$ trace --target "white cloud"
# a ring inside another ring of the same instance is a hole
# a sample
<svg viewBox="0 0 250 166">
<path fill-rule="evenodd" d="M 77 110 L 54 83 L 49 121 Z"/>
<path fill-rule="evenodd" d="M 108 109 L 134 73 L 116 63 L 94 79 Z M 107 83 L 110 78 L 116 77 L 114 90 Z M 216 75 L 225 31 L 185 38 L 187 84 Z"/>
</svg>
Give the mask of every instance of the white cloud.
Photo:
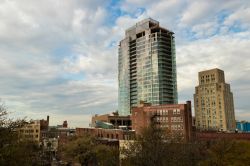
<svg viewBox="0 0 250 166">
<path fill-rule="evenodd" d="M 194 1 L 190 1 L 187 3 L 187 7 L 183 10 L 183 13 L 180 21 L 180 25 L 193 25 L 203 23 L 209 21 L 213 21 L 221 12 L 225 12 L 225 11 L 229 12 L 233 12 L 239 10 L 241 10 L 242 6 L 247 6 L 249 5 L 249 1 L 244 0 L 246 1 L 223 0 L 219 1 L 215 0 L 208 1 L 204 0 L 192 0 Z"/>
<path fill-rule="evenodd" d="M 0 1 L 0 64 L 1 75 L 0 85 L 1 97 L 13 113 L 18 116 L 27 116 L 31 118 L 45 118 L 48 113 L 55 123 L 60 123 L 64 120 L 70 120 L 69 126 L 87 125 L 90 119 L 88 119 L 90 114 L 109 112 L 114 111 L 117 107 L 117 46 L 120 40 L 124 38 L 125 30 L 144 18 L 151 17 L 159 21 L 162 26 L 174 31 L 176 35 L 176 41 L 178 81 L 180 99 L 184 101 L 192 98 L 194 87 L 197 83 L 197 71 L 220 66 L 225 72 L 227 81 L 232 84 L 232 89 L 235 94 L 236 109 L 245 111 L 250 106 L 246 100 L 250 96 L 246 92 L 249 87 L 248 75 L 250 68 L 248 45 L 249 47 L 249 1 L 212 1 L 185 1 L 177 0 L 167 1 L 163 0 L 159 1 L 133 1 L 129 0 L 118 2 L 113 8 L 121 11 L 113 14 L 111 9 L 106 9 L 110 1 L 90 0 L 84 1 L 52 0 L 34 1 L 30 0 L 18 1 Z M 238 20 L 246 31 L 234 33 L 229 30 Z M 225 11 L 229 14 L 225 17 L 225 21 L 221 23 L 218 17 L 220 13 Z M 198 40 L 190 41 L 187 29 L 192 32 Z M 118 16 L 111 19 L 113 15 Z"/>
<path fill-rule="evenodd" d="M 225 25 L 228 26 L 234 26 L 234 24 L 242 24 L 237 26 L 240 26 L 245 29 L 245 28 L 249 28 L 250 26 L 250 8 L 246 8 L 244 7 L 242 8 L 241 8 L 233 13 L 227 18 L 226 19 L 224 22 Z"/>
<path fill-rule="evenodd" d="M 202 0 L 198 1 L 194 1 L 190 3 L 189 4 L 187 8 L 184 12 L 181 19 L 181 23 L 190 25 L 191 24 L 196 23 L 198 20 L 199 22 L 204 18 L 208 18 L 206 17 L 205 17 L 208 12 L 213 12 L 213 10 L 212 10 L 215 6 L 210 4 L 213 4 L 213 2 L 209 1 Z"/>
<path fill-rule="evenodd" d="M 249 88 L 249 84 L 250 80 L 248 76 L 249 71 L 250 67 L 250 61 L 248 48 L 250 44 L 250 39 L 246 39 L 239 37 L 242 35 L 229 35 L 227 36 L 217 36 L 207 39 L 201 39 L 182 46 L 177 49 L 177 58 L 178 86 L 179 94 L 181 97 L 181 101 L 183 102 L 188 99 L 193 100 L 194 87 L 198 85 L 198 72 L 201 71 L 213 68 L 219 68 L 224 70 L 227 83 L 231 84 L 231 89 L 234 94 L 236 115 L 238 116 L 239 112 L 236 110 L 243 109 L 247 112 L 246 102 L 244 98 L 239 96 L 245 95 L 245 97 L 250 94 L 244 94 Z M 247 118 L 250 120 L 250 117 Z"/>
<path fill-rule="evenodd" d="M 205 38 L 210 37 L 216 34 L 218 29 L 219 29 L 219 27 L 218 23 L 214 21 L 215 22 L 207 22 L 203 24 L 199 24 L 192 27 L 192 32 L 196 34 L 193 35 L 197 38 Z"/>
</svg>

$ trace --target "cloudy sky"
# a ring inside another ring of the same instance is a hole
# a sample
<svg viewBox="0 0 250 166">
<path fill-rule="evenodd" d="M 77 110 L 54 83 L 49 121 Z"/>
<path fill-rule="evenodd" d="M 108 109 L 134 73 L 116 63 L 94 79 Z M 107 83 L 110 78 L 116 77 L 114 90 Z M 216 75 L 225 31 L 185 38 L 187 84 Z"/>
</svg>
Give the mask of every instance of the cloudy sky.
<svg viewBox="0 0 250 166">
<path fill-rule="evenodd" d="M 125 30 L 142 19 L 150 17 L 159 21 L 161 26 L 165 27 L 175 32 L 176 40 L 178 90 L 180 103 L 191 100 L 198 81 L 197 75 L 198 71 L 217 67 L 225 71 L 226 81 L 231 84 L 231 88 L 234 95 L 236 118 L 242 120 L 250 120 L 250 0 L 161 0 L 157 1 L 147 0 L 127 0 L 123 1 L 111 0 L 0 0 L 0 97 L 7 107 L 13 117 L 26 117 L 34 119 L 46 118 L 47 114 L 51 116 L 51 125 L 60 124 L 66 119 L 71 127 L 82 126 L 88 126 L 91 115 L 96 114 L 111 112 L 117 109 L 117 69 L 118 43 L 124 36 Z"/>
</svg>

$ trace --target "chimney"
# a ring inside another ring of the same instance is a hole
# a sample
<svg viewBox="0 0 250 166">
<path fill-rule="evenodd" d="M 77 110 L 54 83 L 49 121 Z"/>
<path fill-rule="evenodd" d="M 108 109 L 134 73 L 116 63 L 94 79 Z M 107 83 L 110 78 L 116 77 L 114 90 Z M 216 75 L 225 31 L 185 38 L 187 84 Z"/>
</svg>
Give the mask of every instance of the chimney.
<svg viewBox="0 0 250 166">
<path fill-rule="evenodd" d="M 49 127 L 49 115 L 47 115 L 47 123 Z"/>
<path fill-rule="evenodd" d="M 68 128 L 68 124 L 66 119 L 63 123 L 63 128 Z"/>
</svg>

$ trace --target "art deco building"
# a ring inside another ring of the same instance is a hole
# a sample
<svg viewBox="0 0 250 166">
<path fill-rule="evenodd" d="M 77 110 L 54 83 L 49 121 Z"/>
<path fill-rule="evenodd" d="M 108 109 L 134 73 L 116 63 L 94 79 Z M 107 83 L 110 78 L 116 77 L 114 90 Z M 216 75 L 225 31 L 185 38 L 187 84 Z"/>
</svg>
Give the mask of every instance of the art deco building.
<svg viewBox="0 0 250 166">
<path fill-rule="evenodd" d="M 159 22 L 149 18 L 137 23 L 132 27 L 126 30 L 125 37 L 120 43 L 119 48 L 119 89 L 118 110 L 120 115 L 127 115 L 131 113 L 131 108 L 139 105 L 140 101 L 151 103 L 152 105 L 169 104 L 176 104 L 178 99 L 177 98 L 176 68 L 175 53 L 175 46 L 174 33 L 166 29 L 159 26 Z"/>
<path fill-rule="evenodd" d="M 194 103 L 195 108 L 196 128 L 199 130 L 222 130 L 224 131 L 235 130 L 236 126 L 234 110 L 233 94 L 230 90 L 230 85 L 225 82 L 224 71 L 217 69 L 212 69 L 204 71 L 198 73 L 199 80 L 199 84 L 196 88 L 195 86 Z"/>
</svg>

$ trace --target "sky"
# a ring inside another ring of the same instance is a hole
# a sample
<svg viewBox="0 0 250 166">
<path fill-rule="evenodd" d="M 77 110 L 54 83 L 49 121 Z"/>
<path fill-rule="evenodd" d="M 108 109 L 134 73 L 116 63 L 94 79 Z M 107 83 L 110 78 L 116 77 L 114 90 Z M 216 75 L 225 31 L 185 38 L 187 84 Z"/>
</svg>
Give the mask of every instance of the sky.
<svg viewBox="0 0 250 166">
<path fill-rule="evenodd" d="M 87 127 L 91 119 L 91 115 L 97 114 L 110 113 L 117 110 L 118 88 L 118 45 L 125 35 L 125 30 L 141 20 L 149 17 L 159 21 L 161 26 L 171 30 L 175 33 L 176 43 L 177 76 L 179 103 L 183 103 L 188 100 L 193 100 L 194 87 L 198 85 L 198 72 L 206 69 L 217 68 L 224 70 L 226 78 L 226 82 L 230 84 L 234 97 L 236 119 L 250 121 L 250 17 L 250 0 L 155 0 L 45 0 L 40 1 L 28 0 L 0 0 L 0 98 L 10 113 L 11 118 L 45 119 L 48 114 L 50 118 L 50 125 L 62 124 L 63 120 L 67 120 L 70 127 Z"/>
</svg>

